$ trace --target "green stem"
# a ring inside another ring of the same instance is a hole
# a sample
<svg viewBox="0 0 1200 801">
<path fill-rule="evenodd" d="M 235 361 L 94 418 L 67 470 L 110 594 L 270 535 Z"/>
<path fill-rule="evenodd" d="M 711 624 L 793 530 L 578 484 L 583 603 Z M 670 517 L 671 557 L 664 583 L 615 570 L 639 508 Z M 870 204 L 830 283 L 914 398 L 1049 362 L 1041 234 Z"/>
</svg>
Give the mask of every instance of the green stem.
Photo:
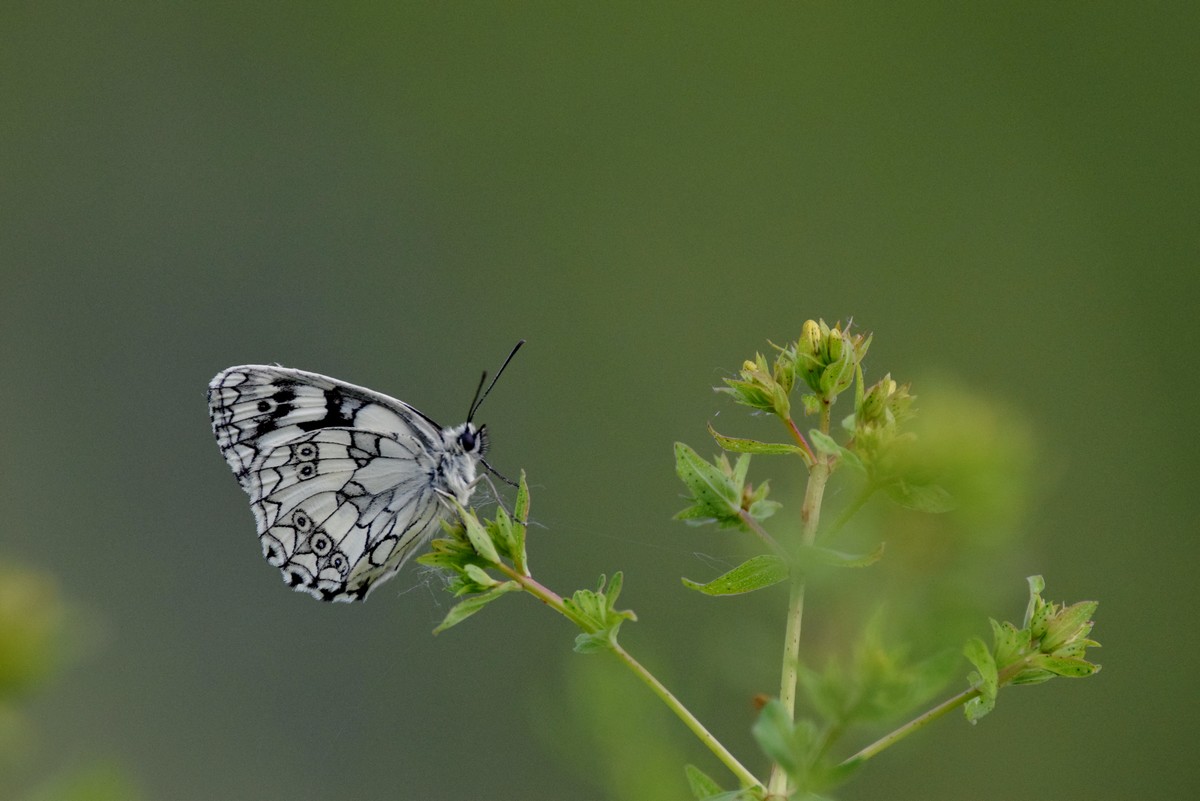
<svg viewBox="0 0 1200 801">
<path fill-rule="evenodd" d="M 804 604 L 805 584 L 803 577 L 797 575 L 792 578 L 782 668 L 780 699 L 790 718 L 794 719 L 795 702 L 798 676 L 799 652 Z M 814 463 L 810 471 L 801 515 L 803 523 L 802 542 L 807 546 L 812 545 L 816 536 L 824 490 L 830 474 L 829 463 L 823 458 Z M 787 776 L 777 763 L 773 768 L 768 787 L 769 794 L 784 796 L 787 788 Z M 823 423 L 829 422 L 827 412 L 823 417 Z"/>
<path fill-rule="evenodd" d="M 808 466 L 812 466 L 816 462 L 817 458 L 808 442 L 792 418 L 789 416 L 783 419 L 793 437 L 804 451 L 804 458 Z"/>
<path fill-rule="evenodd" d="M 530 576 L 525 576 L 501 561 L 492 566 L 519 584 L 527 592 L 540 600 L 586 631 L 585 623 L 568 608 L 563 598 L 534 579 Z"/>
<path fill-rule="evenodd" d="M 729 752 L 701 723 L 658 679 L 636 660 L 618 643 L 613 641 L 612 649 L 617 658 L 638 676 L 683 722 L 738 779 L 742 786 L 762 789 L 762 783 Z"/>
<path fill-rule="evenodd" d="M 841 766 L 848 767 L 865 761 L 952 710 L 980 695 L 981 691 L 979 687 L 971 687 L 951 697 L 868 746 L 842 762 Z M 998 673 L 997 680 L 998 688 L 1006 686 L 1015 676 L 1028 667 L 1032 655 L 1028 655 L 1002 668 Z"/>
<path fill-rule="evenodd" d="M 954 709 L 966 703 L 980 693 L 979 688 L 970 688 L 946 700 L 868 746 L 841 763 L 842 768 L 859 764 L 898 742 Z"/>
<path fill-rule="evenodd" d="M 786 561 L 789 556 L 787 552 L 762 526 L 759 522 L 744 509 L 738 509 L 738 515 L 742 522 L 770 548 L 779 556 Z"/>
<path fill-rule="evenodd" d="M 728 751 L 680 701 L 651 673 L 613 639 L 610 646 L 618 659 L 637 675 L 733 773 L 744 787 L 762 788 L 762 783 Z M 493 566 L 520 585 L 526 591 L 560 613 L 585 631 L 589 631 L 588 626 L 574 614 L 562 597 L 529 576 L 525 576 L 502 562 Z"/>
</svg>

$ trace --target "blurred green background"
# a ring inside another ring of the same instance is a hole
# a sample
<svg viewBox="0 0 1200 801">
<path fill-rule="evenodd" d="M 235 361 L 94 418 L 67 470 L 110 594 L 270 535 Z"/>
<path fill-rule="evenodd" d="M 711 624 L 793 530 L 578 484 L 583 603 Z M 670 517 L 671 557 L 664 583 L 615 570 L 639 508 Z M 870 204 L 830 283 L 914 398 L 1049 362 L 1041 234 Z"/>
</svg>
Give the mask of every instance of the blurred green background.
<svg viewBox="0 0 1200 801">
<path fill-rule="evenodd" d="M 1197 508 L 1194 412 L 1200 143 L 1200 16 L 1192 4 L 523 4 L 39 2 L 0 6 L 1 561 L 42 598 L 16 620 L 52 605 L 62 665 L 33 691 L 0 706 L 0 796 L 17 798 L 274 799 L 683 799 L 682 760 L 728 777 L 641 686 L 600 658 L 570 654 L 572 630 L 527 598 L 511 598 L 437 639 L 429 634 L 450 604 L 435 578 L 412 566 L 364 605 L 329 607 L 287 590 L 260 557 L 249 508 L 212 441 L 203 394 L 210 376 L 232 363 L 275 362 L 337 376 L 406 399 L 445 424 L 460 422 L 481 368 L 493 369 L 518 337 L 530 341 L 483 409 L 498 470 L 529 473 L 534 492 L 533 568 L 561 592 L 624 568 L 627 603 L 641 614 L 622 639 L 754 768 L 763 764 L 748 734 L 754 692 L 776 692 L 783 601 L 766 593 L 720 603 L 685 591 L 677 578 L 715 576 L 741 548 L 727 535 L 670 521 L 682 504 L 670 444 L 682 439 L 708 454 L 707 420 L 737 435 L 774 435 L 709 390 L 757 350 L 796 337 L 805 318 L 847 319 L 877 334 L 867 367 L 911 381 L 928 420 L 942 395 L 965 394 L 1005 421 L 992 443 L 1026 461 L 1033 487 L 1006 524 L 1016 533 L 976 575 L 986 614 L 1020 619 L 1027 573 L 1045 573 L 1050 600 L 1098 599 L 1099 676 L 1002 693 L 996 713 L 972 729 L 956 714 L 873 761 L 841 799 L 1194 798 L 1200 790 L 1195 628 Z M 814 633 L 834 606 L 813 601 Z M 897 536 L 887 559 L 914 561 Z"/>
</svg>

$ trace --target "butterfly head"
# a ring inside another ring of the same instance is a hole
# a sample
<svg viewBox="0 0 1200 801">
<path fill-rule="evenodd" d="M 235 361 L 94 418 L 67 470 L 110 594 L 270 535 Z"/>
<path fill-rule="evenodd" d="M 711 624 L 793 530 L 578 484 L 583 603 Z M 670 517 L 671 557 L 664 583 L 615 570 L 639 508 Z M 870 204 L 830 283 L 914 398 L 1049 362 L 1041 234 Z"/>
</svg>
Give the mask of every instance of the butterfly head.
<svg viewBox="0 0 1200 801">
<path fill-rule="evenodd" d="M 484 456 L 488 447 L 488 437 L 485 425 L 476 426 L 474 423 L 468 422 L 454 429 L 455 434 L 454 441 L 458 448 L 465 454 L 473 456 L 478 459 Z"/>
</svg>

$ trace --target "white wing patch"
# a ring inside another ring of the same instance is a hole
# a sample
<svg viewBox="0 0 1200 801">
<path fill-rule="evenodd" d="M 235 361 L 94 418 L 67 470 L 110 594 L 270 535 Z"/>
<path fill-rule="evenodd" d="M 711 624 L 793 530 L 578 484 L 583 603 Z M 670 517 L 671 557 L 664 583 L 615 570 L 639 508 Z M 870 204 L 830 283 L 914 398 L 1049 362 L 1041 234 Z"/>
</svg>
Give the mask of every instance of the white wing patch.
<svg viewBox="0 0 1200 801">
<path fill-rule="evenodd" d="M 465 504 L 474 488 L 476 463 L 484 456 L 485 432 L 469 423 L 445 430 L 407 403 L 318 374 L 270 366 L 234 366 L 218 374 L 208 386 L 209 410 L 218 446 L 250 499 L 265 559 L 280 569 L 287 584 L 327 601 L 363 600 L 371 589 L 398 571 L 404 562 L 437 531 L 440 521 L 449 515 L 449 496 Z"/>
</svg>

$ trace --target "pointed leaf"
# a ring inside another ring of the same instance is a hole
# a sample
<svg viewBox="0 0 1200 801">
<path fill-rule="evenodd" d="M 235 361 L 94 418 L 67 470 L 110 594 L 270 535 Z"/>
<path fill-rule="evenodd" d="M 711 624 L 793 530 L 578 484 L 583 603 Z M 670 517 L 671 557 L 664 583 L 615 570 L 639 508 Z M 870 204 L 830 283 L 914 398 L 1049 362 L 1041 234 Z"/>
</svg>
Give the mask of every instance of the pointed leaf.
<svg viewBox="0 0 1200 801">
<path fill-rule="evenodd" d="M 514 516 L 516 520 L 523 524 L 527 523 L 531 500 L 526 479 L 526 475 L 523 469 L 519 477 L 517 493 L 514 505 Z"/>
<path fill-rule="evenodd" d="M 607 629 L 596 632 L 582 633 L 576 636 L 573 649 L 576 653 L 587 654 L 611 649 L 612 643 L 610 636 L 612 631 Z"/>
<path fill-rule="evenodd" d="M 953 496 L 943 488 L 934 484 L 927 484 L 915 485 L 901 482 L 888 485 L 885 490 L 892 499 L 905 508 L 926 513 L 937 514 L 945 513 L 953 510 L 956 506 Z"/>
<path fill-rule="evenodd" d="M 783 506 L 781 503 L 772 500 L 760 499 L 752 502 L 746 511 L 751 517 L 760 522 L 770 517 Z"/>
<path fill-rule="evenodd" d="M 512 559 L 516 546 L 516 537 L 513 522 L 505 509 L 501 506 L 497 508 L 496 518 L 486 526 L 491 533 L 493 541 L 503 555 Z"/>
<path fill-rule="evenodd" d="M 519 478 L 516 498 L 514 503 L 513 522 L 513 540 L 512 553 L 513 565 L 518 573 L 525 576 L 530 576 L 526 546 L 526 531 L 531 501 L 524 470 L 522 470 Z"/>
<path fill-rule="evenodd" d="M 799 764 L 793 744 L 793 722 L 785 707 L 778 699 L 772 699 L 763 709 L 752 728 L 752 733 L 766 755 L 790 775 L 795 775 L 799 769 Z"/>
<path fill-rule="evenodd" d="M 691 589 L 713 596 L 742 594 L 777 584 L 787 579 L 788 569 L 784 560 L 772 554 L 763 554 L 753 558 L 704 585 L 683 577 L 682 583 Z"/>
<path fill-rule="evenodd" d="M 711 435 L 721 448 L 727 451 L 742 453 L 777 454 L 786 454 L 793 453 L 804 456 L 803 449 L 795 445 L 784 443 L 769 443 L 750 439 L 725 436 L 719 433 L 709 423 L 708 428 Z"/>
<path fill-rule="evenodd" d="M 477 554 L 488 562 L 495 564 L 500 563 L 500 558 L 488 533 L 474 513 L 456 504 L 457 508 L 465 529 L 467 537 Z"/>
<path fill-rule="evenodd" d="M 731 488 L 736 499 L 735 505 L 740 502 L 741 490 L 745 483 L 750 463 L 750 454 L 742 453 L 737 459 L 734 465 L 732 474 Z"/>
<path fill-rule="evenodd" d="M 1023 625 L 1026 629 L 1030 627 L 1033 616 L 1041 604 L 1042 600 L 1039 594 L 1045 590 L 1044 578 L 1040 575 L 1035 575 L 1027 577 L 1030 594 Z"/>
<path fill-rule="evenodd" d="M 867 554 L 853 554 L 813 545 L 801 545 L 796 549 L 797 562 L 802 568 L 809 569 L 816 565 L 850 568 L 866 567 L 875 563 L 882 557 L 885 547 L 885 543 L 881 542 Z"/>
<path fill-rule="evenodd" d="M 707 509 L 711 518 L 720 519 L 735 516 L 739 508 L 740 485 L 735 487 L 732 479 L 719 468 L 707 462 L 685 443 L 676 442 L 675 449 L 677 474 L 690 491 L 695 505 L 686 513 Z M 689 519 L 698 519 L 700 514 L 691 514 Z"/>
<path fill-rule="evenodd" d="M 463 566 L 463 572 L 476 584 L 481 588 L 492 588 L 502 583 L 490 575 L 480 566 L 473 564 L 467 564 Z"/>
<path fill-rule="evenodd" d="M 1014 676 L 1009 683 L 1012 685 L 1030 685 L 1043 683 L 1057 677 L 1050 671 L 1038 668 L 1026 668 Z"/>
<path fill-rule="evenodd" d="M 813 448 L 818 452 L 826 455 L 839 456 L 842 451 L 842 447 L 830 436 L 817 429 L 810 429 L 809 434 L 809 440 Z"/>
<path fill-rule="evenodd" d="M 989 617 L 994 639 L 993 651 L 998 667 L 1004 667 L 1017 660 L 1029 645 L 1029 636 L 1027 630 L 1018 631 L 1010 622 L 1001 623 Z"/>
<path fill-rule="evenodd" d="M 521 588 L 516 582 L 509 581 L 498 585 L 487 591 L 469 598 L 457 604 L 451 608 L 441 623 L 432 632 L 437 634 L 461 622 L 504 594 Z"/>
<path fill-rule="evenodd" d="M 983 641 L 977 638 L 971 638 L 964 648 L 964 654 L 978 670 L 970 676 L 980 691 L 980 695 L 968 701 L 964 708 L 964 712 L 969 722 L 975 723 L 994 708 L 998 687 L 998 675 L 995 660 Z"/>
<path fill-rule="evenodd" d="M 690 789 L 696 801 L 703 801 L 723 793 L 722 789 L 713 779 L 696 767 L 690 764 L 685 764 L 684 768 Z"/>
<path fill-rule="evenodd" d="M 1049 623 L 1046 634 L 1041 644 L 1041 650 L 1048 652 L 1055 651 L 1072 640 L 1087 636 L 1091 629 L 1089 622 L 1098 607 L 1098 602 L 1092 601 L 1082 601 L 1060 610 Z"/>
<path fill-rule="evenodd" d="M 1041 654 L 1031 658 L 1031 664 L 1057 675 L 1065 677 L 1085 677 L 1096 673 L 1101 667 L 1080 658 L 1062 657 L 1046 654 Z"/>
</svg>

